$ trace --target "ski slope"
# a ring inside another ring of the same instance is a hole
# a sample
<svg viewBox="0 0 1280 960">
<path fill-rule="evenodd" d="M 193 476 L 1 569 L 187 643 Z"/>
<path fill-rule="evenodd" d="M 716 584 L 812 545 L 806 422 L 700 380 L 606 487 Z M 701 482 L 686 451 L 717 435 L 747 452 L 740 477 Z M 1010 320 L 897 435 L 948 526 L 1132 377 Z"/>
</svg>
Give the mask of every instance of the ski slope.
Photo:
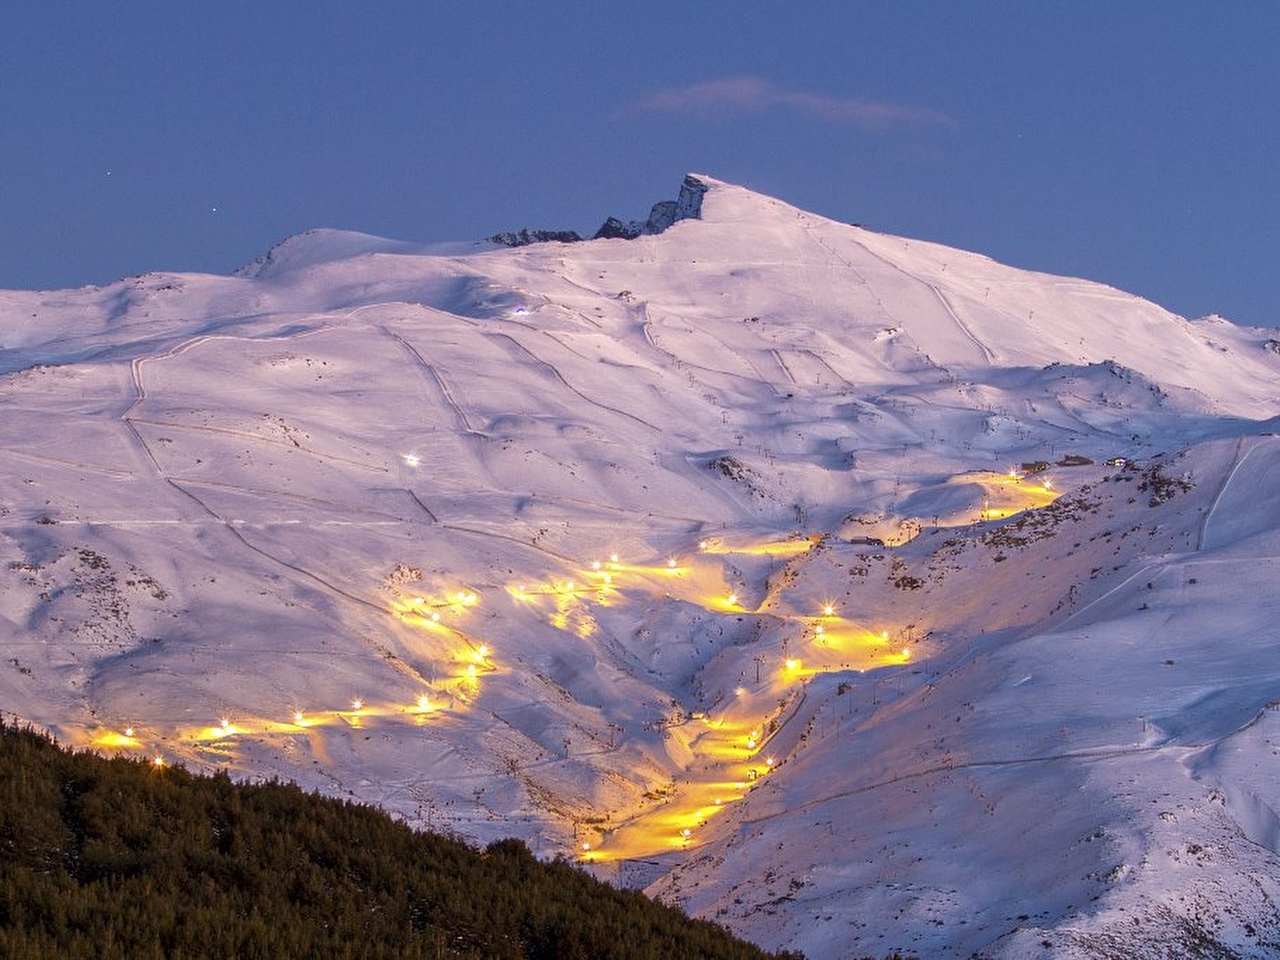
<svg viewBox="0 0 1280 960">
<path fill-rule="evenodd" d="M 251 778 L 276 776 L 380 805 L 413 823 L 486 841 L 509 836 L 717 920 L 768 947 L 802 949 L 808 956 L 1083 957 L 1149 954 L 1172 941 L 1262 958 L 1278 949 L 1280 658 L 1276 658 L 1280 363 L 1265 334 L 1215 318 L 1191 322 L 1109 286 L 1012 269 L 977 255 L 842 224 L 703 175 L 702 216 L 629 241 L 426 247 L 328 229 L 290 238 L 232 277 L 158 273 L 78 290 L 0 292 L 0 709 L 77 745 Z"/>
</svg>

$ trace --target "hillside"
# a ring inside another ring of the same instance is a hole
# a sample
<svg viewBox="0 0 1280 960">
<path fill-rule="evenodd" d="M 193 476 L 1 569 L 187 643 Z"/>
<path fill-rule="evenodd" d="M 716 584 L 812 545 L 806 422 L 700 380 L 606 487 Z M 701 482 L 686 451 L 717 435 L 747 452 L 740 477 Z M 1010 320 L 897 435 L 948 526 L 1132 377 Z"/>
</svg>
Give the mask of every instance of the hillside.
<svg viewBox="0 0 1280 960">
<path fill-rule="evenodd" d="M 1267 333 L 1213 318 L 1191 322 L 1108 286 L 1011 269 L 970 253 L 851 227 L 703 176 L 701 215 L 631 239 L 428 248 L 325 230 L 289 239 L 236 276 L 146 275 L 101 288 L 0 294 L 0 637 L 0 708 L 75 745 L 251 777 L 281 777 L 485 843 L 516 836 L 540 857 L 575 856 L 618 885 L 643 887 L 767 946 L 822 957 L 887 954 L 1099 957 L 1198 942 L 1224 956 L 1268 956 L 1276 945 L 1280 791 L 1273 774 L 1280 670 L 1274 630 L 1280 360 Z"/>
<path fill-rule="evenodd" d="M 370 807 L 317 797 L 278 783 L 235 785 L 224 775 L 194 778 L 182 770 L 68 752 L 28 730 L 0 724 L 0 953 L 7 957 L 406 957 L 754 958 L 767 956 L 712 924 L 688 919 L 635 893 L 614 890 L 562 862 L 539 864 L 519 842 L 501 841 L 480 852 L 455 839 L 414 832 Z"/>
</svg>

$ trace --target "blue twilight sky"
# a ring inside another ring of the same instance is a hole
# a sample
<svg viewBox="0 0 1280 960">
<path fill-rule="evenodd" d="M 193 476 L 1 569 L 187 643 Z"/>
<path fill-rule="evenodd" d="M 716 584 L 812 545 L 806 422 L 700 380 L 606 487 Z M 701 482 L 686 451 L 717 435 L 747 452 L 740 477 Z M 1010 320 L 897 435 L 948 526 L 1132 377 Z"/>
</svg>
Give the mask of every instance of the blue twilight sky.
<svg viewBox="0 0 1280 960">
<path fill-rule="evenodd" d="M 1244 324 L 1280 324 L 1280 1 L 829 1 L 821 3 L 567 0 L 484 2 L 269 0 L 77 2 L 8 3 L 0 18 L 0 288 L 46 288 L 96 283 L 151 270 L 231 271 L 289 235 L 323 225 L 411 240 L 470 239 L 521 226 L 594 230 L 607 215 L 642 218 L 654 200 L 674 197 L 683 173 L 694 169 L 765 192 L 824 215 L 978 251 L 1019 266 L 1107 281 L 1190 317 L 1216 311 Z"/>
</svg>

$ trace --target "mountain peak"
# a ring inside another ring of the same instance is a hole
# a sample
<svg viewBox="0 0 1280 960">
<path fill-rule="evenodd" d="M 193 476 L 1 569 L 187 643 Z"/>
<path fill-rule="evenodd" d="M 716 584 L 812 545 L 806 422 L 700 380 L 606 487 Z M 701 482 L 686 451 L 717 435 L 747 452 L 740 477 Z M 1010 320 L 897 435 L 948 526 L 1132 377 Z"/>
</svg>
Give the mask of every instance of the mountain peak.
<svg viewBox="0 0 1280 960">
<path fill-rule="evenodd" d="M 633 221 L 626 223 L 611 215 L 598 230 L 592 239 L 633 239 L 639 236 L 660 234 L 677 222 L 688 219 L 700 219 L 703 199 L 710 185 L 695 174 L 687 174 L 683 181 L 676 199 L 660 201 L 654 204 L 647 219 L 643 221 Z"/>
<path fill-rule="evenodd" d="M 740 186 L 694 175 L 638 227 L 636 243 L 539 244 L 515 251 L 476 242 L 459 254 L 328 230 L 282 243 L 249 278 L 155 275 L 88 290 L 0 298 L 0 635 L 4 710 L 79 746 L 270 777 L 381 804 L 412 822 L 487 843 L 513 835 L 759 939 L 819 958 L 889 952 L 1015 958 L 1042 950 L 1152 954 L 1156 936 L 1252 957 L 1280 936 L 1273 903 L 1251 878 L 1280 875 L 1274 766 L 1280 516 L 1280 344 L 1223 320 L 1189 321 L 1106 285 L 1020 270 L 955 248 L 856 228 Z"/>
<path fill-rule="evenodd" d="M 284 271 L 307 267 L 376 252 L 406 252 L 416 249 L 413 244 L 384 238 L 361 232 L 328 228 L 316 228 L 289 237 L 272 246 L 266 253 L 235 271 L 235 275 L 250 278 L 258 278 Z"/>
<path fill-rule="evenodd" d="M 634 239 L 640 236 L 661 234 L 676 222 L 688 219 L 700 219 L 703 197 L 709 188 L 708 179 L 692 174 L 686 174 L 676 199 L 659 201 L 653 205 L 646 220 L 625 221 L 611 215 L 607 218 L 591 239 Z M 510 248 L 545 242 L 571 243 L 584 240 L 576 231 L 521 228 L 517 231 L 501 232 L 486 239 Z"/>
</svg>

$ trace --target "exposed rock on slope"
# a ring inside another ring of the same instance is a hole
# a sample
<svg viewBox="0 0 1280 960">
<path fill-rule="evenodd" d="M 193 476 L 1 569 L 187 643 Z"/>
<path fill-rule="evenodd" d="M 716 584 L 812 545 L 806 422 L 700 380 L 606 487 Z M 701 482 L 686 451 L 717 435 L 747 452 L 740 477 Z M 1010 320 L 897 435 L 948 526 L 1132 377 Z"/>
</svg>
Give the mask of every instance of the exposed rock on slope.
<svg viewBox="0 0 1280 960">
<path fill-rule="evenodd" d="M 675 201 L 661 201 L 654 205 L 646 221 L 624 222 L 610 216 L 595 234 L 595 239 L 612 238 L 633 239 L 639 236 L 660 234 L 675 223 L 683 220 L 700 218 L 703 197 L 708 189 L 707 184 L 694 175 L 687 175 L 683 182 L 678 197 Z"/>
<path fill-rule="evenodd" d="M 701 214 L 702 199 L 708 188 L 707 184 L 693 175 L 687 175 L 683 182 L 677 199 L 657 202 L 653 207 L 647 219 L 643 221 L 623 221 L 610 215 L 591 239 L 634 239 L 640 236 L 660 234 L 677 222 L 688 219 L 698 219 Z M 487 239 L 508 247 L 518 247 L 547 242 L 574 243 L 584 239 L 572 230 L 549 230 L 524 228 L 518 231 L 499 233 Z"/>
</svg>

